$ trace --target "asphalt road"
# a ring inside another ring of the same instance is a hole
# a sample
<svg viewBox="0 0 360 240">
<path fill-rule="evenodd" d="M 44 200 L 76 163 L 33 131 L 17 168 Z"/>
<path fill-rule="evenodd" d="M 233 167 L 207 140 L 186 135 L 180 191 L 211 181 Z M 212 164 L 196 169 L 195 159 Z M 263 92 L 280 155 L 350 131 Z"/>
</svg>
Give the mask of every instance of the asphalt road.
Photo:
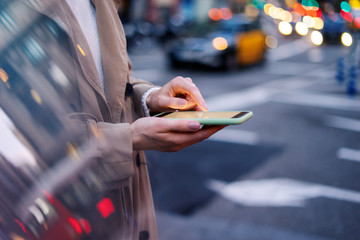
<svg viewBox="0 0 360 240">
<path fill-rule="evenodd" d="M 348 55 L 350 50 L 337 46 L 314 47 L 304 40 L 286 41 L 278 48 L 270 51 L 265 64 L 239 69 L 229 72 L 215 71 L 207 69 L 188 69 L 170 70 L 163 54 L 158 48 L 140 55 L 131 55 L 134 67 L 134 76 L 146 79 L 160 85 L 178 75 L 191 77 L 202 92 L 211 110 L 234 110 L 249 109 L 254 112 L 254 117 L 242 125 L 228 127 L 204 142 L 175 153 L 147 152 L 149 167 L 158 219 L 160 239 L 245 239 L 249 240 L 288 239 L 326 240 L 334 239 L 349 240 L 360 239 L 360 95 L 350 97 L 346 92 L 346 85 L 339 85 L 335 79 L 337 58 Z"/>
</svg>

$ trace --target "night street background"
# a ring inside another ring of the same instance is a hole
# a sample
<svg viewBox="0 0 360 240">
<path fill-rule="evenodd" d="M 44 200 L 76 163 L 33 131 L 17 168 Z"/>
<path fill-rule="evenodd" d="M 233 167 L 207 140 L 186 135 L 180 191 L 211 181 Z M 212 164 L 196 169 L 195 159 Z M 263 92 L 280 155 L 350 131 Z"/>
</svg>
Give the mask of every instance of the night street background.
<svg viewBox="0 0 360 240">
<path fill-rule="evenodd" d="M 278 48 L 268 50 L 266 63 L 228 71 L 219 71 L 205 68 L 189 69 L 169 69 L 165 53 L 160 46 L 130 54 L 134 67 L 134 76 L 161 85 L 176 76 L 190 77 L 201 91 L 211 110 L 250 110 L 254 112 L 253 118 L 241 125 L 228 127 L 204 142 L 175 153 L 147 152 L 149 168 L 158 219 L 160 239 L 199 239 L 296 240 L 328 240 L 332 239 L 351 240 L 360 239 L 360 137 L 360 97 L 347 95 L 347 85 L 336 82 L 337 60 L 341 57 L 347 57 L 358 49 L 335 45 L 314 46 L 305 38 L 281 38 Z M 276 29 L 270 25 L 265 30 L 275 33 Z"/>
</svg>

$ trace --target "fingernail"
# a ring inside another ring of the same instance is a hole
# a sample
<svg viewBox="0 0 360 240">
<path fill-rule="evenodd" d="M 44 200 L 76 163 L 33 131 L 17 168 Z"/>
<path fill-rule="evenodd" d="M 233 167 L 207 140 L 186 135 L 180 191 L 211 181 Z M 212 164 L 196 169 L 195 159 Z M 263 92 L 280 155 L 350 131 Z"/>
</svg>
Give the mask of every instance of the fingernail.
<svg viewBox="0 0 360 240">
<path fill-rule="evenodd" d="M 190 121 L 189 124 L 190 131 L 191 130 L 195 131 L 200 129 L 200 123 L 196 121 Z"/>
<path fill-rule="evenodd" d="M 207 111 L 208 111 L 208 107 L 206 103 L 203 105 L 204 110 Z"/>
<path fill-rule="evenodd" d="M 179 107 L 184 107 L 186 105 L 187 101 L 184 99 L 181 100 L 180 99 L 178 103 Z"/>
</svg>

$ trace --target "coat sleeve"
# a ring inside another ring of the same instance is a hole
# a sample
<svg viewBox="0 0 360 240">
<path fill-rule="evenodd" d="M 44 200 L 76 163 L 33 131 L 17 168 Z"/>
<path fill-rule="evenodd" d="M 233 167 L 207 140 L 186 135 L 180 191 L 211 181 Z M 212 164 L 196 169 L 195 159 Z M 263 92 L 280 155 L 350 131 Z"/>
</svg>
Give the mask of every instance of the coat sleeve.
<svg viewBox="0 0 360 240">
<path fill-rule="evenodd" d="M 85 113 L 72 113 L 68 115 L 69 124 L 71 124 L 76 128 L 83 143 L 92 143 L 87 146 L 92 148 L 93 156 L 97 159 L 96 164 L 97 171 L 100 178 L 105 187 L 127 179 L 133 176 L 134 172 L 133 158 L 134 154 L 133 150 L 130 123 L 115 123 L 98 122 L 96 118 L 93 115 Z"/>
<path fill-rule="evenodd" d="M 135 112 L 138 118 L 139 117 L 144 117 L 145 115 L 144 110 L 142 106 L 142 96 L 143 96 L 145 92 L 154 87 L 160 87 L 142 79 L 137 79 L 131 76 L 130 79 L 130 83 L 132 84 L 133 88 L 133 97 Z M 132 64 L 130 60 L 130 59 L 128 60 L 130 73 L 132 73 Z"/>
</svg>

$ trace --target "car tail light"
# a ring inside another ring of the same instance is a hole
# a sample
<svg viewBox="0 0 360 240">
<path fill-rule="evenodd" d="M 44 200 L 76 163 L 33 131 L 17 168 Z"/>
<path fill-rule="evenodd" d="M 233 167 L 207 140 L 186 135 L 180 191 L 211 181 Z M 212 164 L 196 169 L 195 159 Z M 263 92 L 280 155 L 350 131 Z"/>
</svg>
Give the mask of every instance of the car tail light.
<svg viewBox="0 0 360 240">
<path fill-rule="evenodd" d="M 98 211 L 99 211 L 103 218 L 107 218 L 108 216 L 114 212 L 115 212 L 115 209 L 113 204 L 111 200 L 112 199 L 107 198 L 103 198 L 97 205 Z"/>
<path fill-rule="evenodd" d="M 73 228 L 78 234 L 82 234 L 82 229 L 80 224 L 79 221 L 78 221 L 74 218 L 70 217 L 69 219 L 68 217 L 68 222 L 70 223 Z"/>
<path fill-rule="evenodd" d="M 88 220 L 87 220 L 83 218 L 82 217 L 79 221 L 79 222 L 81 225 L 86 234 L 90 234 L 92 230 L 91 226 Z"/>
</svg>

